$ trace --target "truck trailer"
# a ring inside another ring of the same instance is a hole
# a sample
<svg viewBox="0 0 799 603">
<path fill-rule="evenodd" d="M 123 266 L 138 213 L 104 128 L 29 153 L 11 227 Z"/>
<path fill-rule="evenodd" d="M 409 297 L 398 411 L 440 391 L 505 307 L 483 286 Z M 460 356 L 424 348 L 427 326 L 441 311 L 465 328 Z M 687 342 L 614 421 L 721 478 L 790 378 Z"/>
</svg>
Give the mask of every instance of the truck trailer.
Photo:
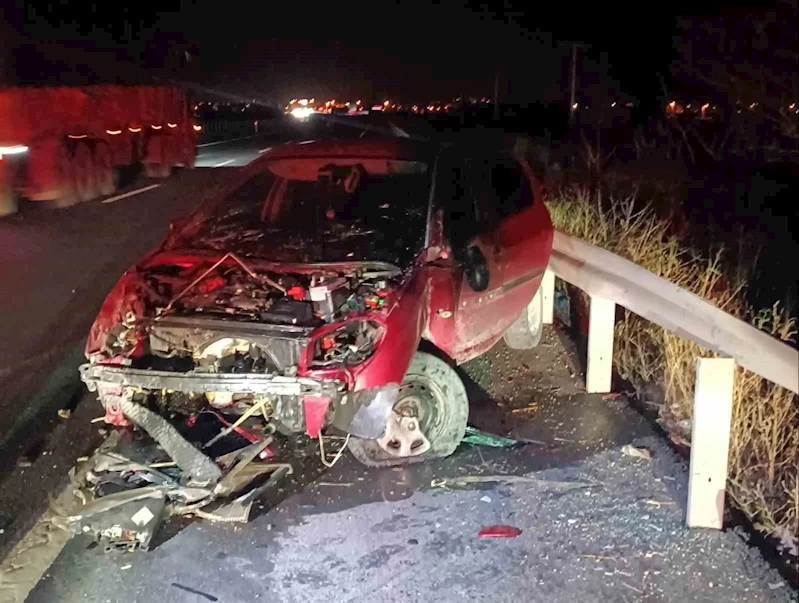
<svg viewBox="0 0 799 603">
<path fill-rule="evenodd" d="M 114 193 L 124 170 L 140 168 L 146 177 L 167 178 L 175 166 L 193 167 L 196 154 L 196 138 L 202 128 L 194 121 L 185 92 L 180 88 L 163 86 L 90 85 L 75 87 L 0 87 L 0 216 L 16 212 L 21 198 L 35 202 L 46 201 L 56 207 L 65 207 Z"/>
</svg>

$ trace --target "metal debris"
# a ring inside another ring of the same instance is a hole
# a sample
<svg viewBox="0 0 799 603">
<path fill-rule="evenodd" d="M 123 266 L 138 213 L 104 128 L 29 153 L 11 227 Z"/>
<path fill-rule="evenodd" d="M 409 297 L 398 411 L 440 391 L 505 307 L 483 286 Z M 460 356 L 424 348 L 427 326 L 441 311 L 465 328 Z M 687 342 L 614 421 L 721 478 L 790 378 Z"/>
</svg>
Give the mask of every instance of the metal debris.
<svg viewBox="0 0 799 603">
<path fill-rule="evenodd" d="M 164 452 L 145 434 L 138 439 L 113 446 L 105 446 L 93 456 L 82 477 L 73 486 L 85 505 L 65 519 L 73 534 L 88 534 L 104 544 L 106 551 L 148 549 L 163 520 L 170 515 L 192 515 L 204 519 L 221 522 L 249 522 L 253 504 L 266 490 L 293 472 L 291 465 L 284 463 L 264 463 L 259 460 L 273 439 L 269 436 L 209 461 L 221 477 L 208 485 L 198 485 L 189 478 L 197 475 L 192 454 L 184 455 L 186 446 L 192 448 L 195 454 L 208 458 L 179 435 L 185 447 L 169 447 L 185 457 L 181 463 L 162 460 Z M 148 416 L 144 416 L 144 422 L 163 437 L 162 425 L 150 425 Z M 250 487 L 266 474 L 271 474 L 263 484 Z M 167 432 L 166 439 L 174 437 Z"/>
<path fill-rule="evenodd" d="M 563 493 L 577 489 L 594 488 L 603 487 L 603 484 L 599 483 L 577 482 L 565 482 L 539 479 L 530 476 L 508 475 L 470 475 L 444 479 L 433 479 L 431 482 L 431 488 L 445 487 L 465 487 L 473 484 L 490 483 L 503 483 L 507 484 L 522 483 L 539 486 L 551 490 L 558 490 Z"/>
<path fill-rule="evenodd" d="M 175 428 L 167 420 L 155 413 L 124 397 L 120 401 L 121 409 L 124 415 L 149 434 L 155 441 L 159 443 L 168 454 L 189 477 L 198 483 L 204 485 L 217 483 L 222 476 L 221 471 L 212 460 L 185 440 Z"/>
<path fill-rule="evenodd" d="M 151 486 L 105 496 L 81 509 L 80 513 L 69 517 L 68 523 L 73 534 L 90 534 L 106 542 L 106 551 L 121 550 L 131 551 L 140 548 L 147 551 L 165 513 L 166 496 L 163 486 Z"/>
<path fill-rule="evenodd" d="M 630 444 L 626 444 L 628 445 L 623 446 L 621 450 L 623 454 L 630 456 L 634 458 L 638 458 L 646 460 L 652 460 L 652 456 L 650 451 L 646 448 L 641 448 L 635 447 Z"/>
</svg>

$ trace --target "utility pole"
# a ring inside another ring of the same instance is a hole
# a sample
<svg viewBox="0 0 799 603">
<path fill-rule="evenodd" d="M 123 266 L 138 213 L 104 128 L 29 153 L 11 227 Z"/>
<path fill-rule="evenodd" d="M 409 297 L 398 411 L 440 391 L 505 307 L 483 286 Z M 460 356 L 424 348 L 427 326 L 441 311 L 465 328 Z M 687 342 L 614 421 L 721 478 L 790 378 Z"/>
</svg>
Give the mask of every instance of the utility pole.
<svg viewBox="0 0 799 603">
<path fill-rule="evenodd" d="M 576 76 L 577 54 L 577 43 L 573 43 L 572 48 L 571 73 L 570 76 L 570 89 L 569 112 L 569 126 L 573 124 L 575 112 L 576 94 Z"/>
<path fill-rule="evenodd" d="M 494 84 L 493 111 L 493 119 L 498 122 L 499 116 L 499 97 L 498 99 L 499 91 L 499 66 L 497 66 L 495 72 Z"/>
</svg>

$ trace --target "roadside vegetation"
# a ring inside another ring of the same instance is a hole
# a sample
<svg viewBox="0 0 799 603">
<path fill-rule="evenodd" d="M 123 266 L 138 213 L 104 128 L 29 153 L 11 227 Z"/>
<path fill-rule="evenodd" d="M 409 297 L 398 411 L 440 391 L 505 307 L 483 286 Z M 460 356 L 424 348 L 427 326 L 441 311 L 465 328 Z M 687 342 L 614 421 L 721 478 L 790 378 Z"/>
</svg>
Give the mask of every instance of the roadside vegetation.
<svg viewBox="0 0 799 603">
<path fill-rule="evenodd" d="M 779 302 L 765 308 L 752 308 L 747 301 L 748 267 L 734 263 L 724 249 L 709 251 L 695 248 L 665 214 L 639 199 L 637 194 L 599 197 L 587 187 L 566 187 L 551 195 L 548 204 L 553 221 L 557 228 L 624 257 L 706 300 L 729 313 L 784 341 L 796 344 L 797 320 L 788 314 Z M 762 531 L 779 538 L 787 546 L 796 546 L 796 527 L 799 523 L 799 399 L 792 393 L 738 367 L 736 375 L 728 490 L 733 503 Z M 614 362 L 617 375 L 632 384 L 640 398 L 656 408 L 662 426 L 676 443 L 689 445 L 696 358 L 713 356 L 711 352 L 626 311 L 616 326 Z"/>
</svg>

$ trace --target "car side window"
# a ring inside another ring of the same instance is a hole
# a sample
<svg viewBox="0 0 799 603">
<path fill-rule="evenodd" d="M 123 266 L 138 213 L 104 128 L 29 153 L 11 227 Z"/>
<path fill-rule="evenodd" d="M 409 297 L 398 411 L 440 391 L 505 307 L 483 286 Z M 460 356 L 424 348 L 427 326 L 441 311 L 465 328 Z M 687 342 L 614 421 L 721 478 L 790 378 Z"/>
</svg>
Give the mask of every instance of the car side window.
<svg viewBox="0 0 799 603">
<path fill-rule="evenodd" d="M 520 164 L 514 159 L 509 157 L 496 160 L 492 164 L 490 173 L 494 212 L 498 219 L 503 219 L 529 208 L 533 202 L 533 196 L 529 181 Z"/>
<path fill-rule="evenodd" d="M 480 225 L 476 199 L 473 194 L 471 184 L 467 176 L 468 168 L 463 159 L 451 156 L 442 158 L 438 168 L 439 177 L 436 187 L 436 195 L 444 212 L 444 224 L 445 232 L 454 250 L 464 249 L 470 240 L 479 233 Z"/>
</svg>

